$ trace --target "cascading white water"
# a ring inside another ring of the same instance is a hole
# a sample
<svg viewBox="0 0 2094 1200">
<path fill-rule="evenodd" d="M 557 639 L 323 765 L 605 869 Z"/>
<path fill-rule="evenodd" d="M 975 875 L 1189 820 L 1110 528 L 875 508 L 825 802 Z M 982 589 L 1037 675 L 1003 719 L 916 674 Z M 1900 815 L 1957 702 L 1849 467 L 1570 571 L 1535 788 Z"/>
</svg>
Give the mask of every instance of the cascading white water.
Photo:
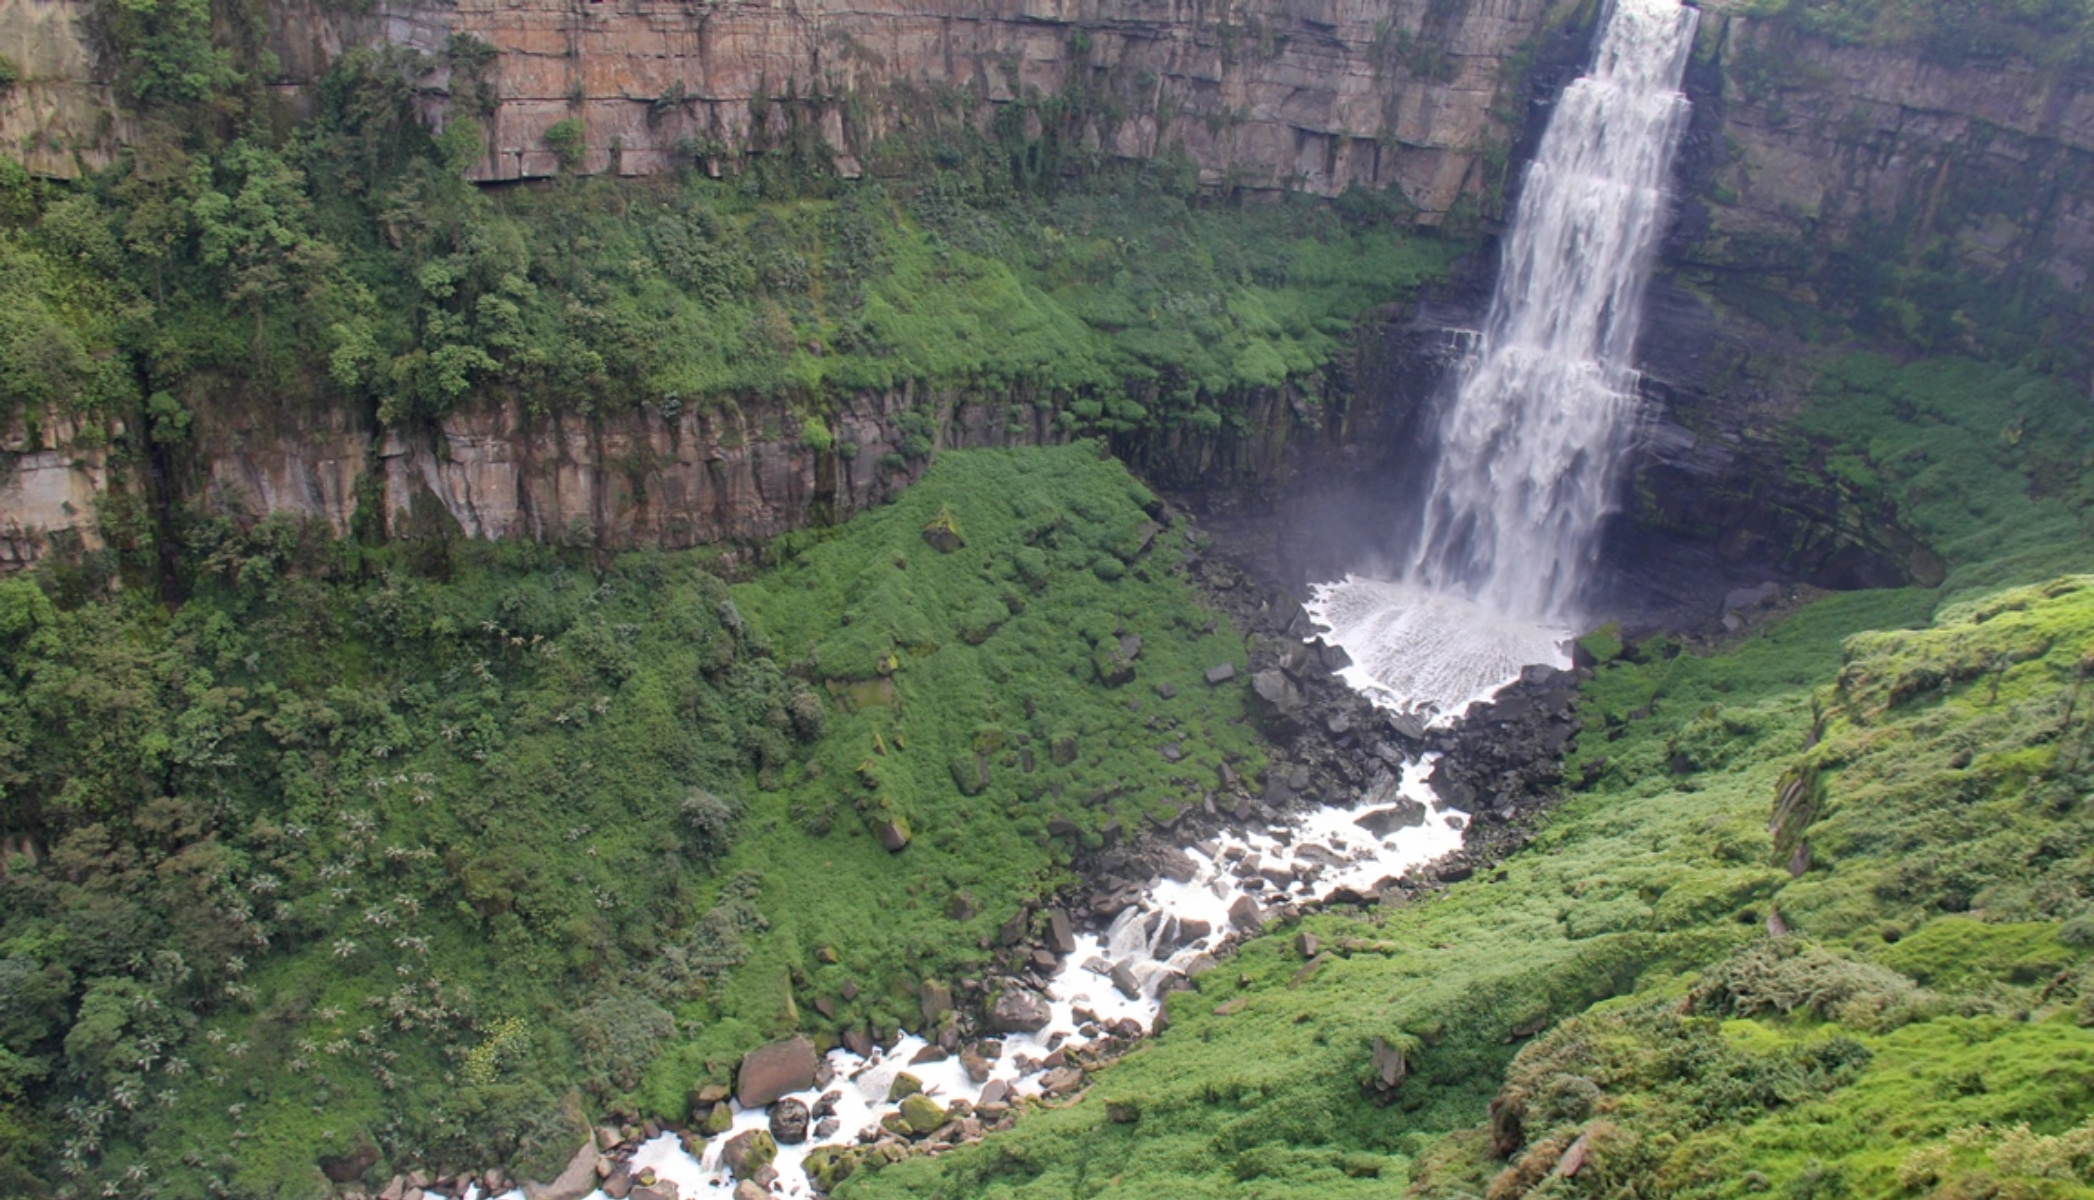
<svg viewBox="0 0 2094 1200">
<path fill-rule="evenodd" d="M 1461 592 L 1510 617 L 1555 621 L 1571 615 L 1601 521 L 1612 506 L 1618 466 L 1636 409 L 1633 357 L 1649 270 L 1664 226 L 1671 161 L 1688 105 L 1679 92 L 1696 14 L 1672 0 L 1618 0 L 1591 72 L 1565 90 L 1525 180 L 1478 354 L 1444 419 L 1424 535 L 1409 577 L 1436 590 Z"/>
<path fill-rule="evenodd" d="M 1399 584 L 1353 578 L 1319 587 L 1311 611 L 1355 660 L 1354 680 L 1391 705 L 1449 716 L 1513 679 L 1525 663 L 1560 660 L 1560 650 L 1534 658 L 1535 646 L 1559 643 L 1578 616 L 1576 609 L 1637 414 L 1635 350 L 1645 287 L 1668 210 L 1666 193 L 1674 151 L 1689 107 L 1679 91 L 1698 14 L 1675 0 L 1615 0 L 1589 72 L 1564 91 L 1525 179 L 1482 338 L 1440 422 L 1438 457 L 1414 559 Z"/>
<path fill-rule="evenodd" d="M 1040 1096 L 1047 1057 L 1058 1047 L 1090 1045 L 1110 1025 L 1129 1020 L 1146 1030 L 1157 1016 L 1166 982 L 1214 963 L 1210 953 L 1237 925 L 1233 912 L 1248 898 L 1261 910 L 1329 895 L 1341 889 L 1369 895 L 1386 880 L 1460 848 L 1466 816 L 1440 804 L 1427 783 L 1436 761 L 1428 756 L 1396 773 L 1380 768 L 1351 806 L 1318 808 L 1285 825 L 1227 832 L 1187 851 L 1184 878 L 1159 878 L 1102 933 L 1079 933 L 1043 996 L 1052 1015 L 1037 1033 L 1006 1035 L 988 1065 L 988 1080 L 970 1076 L 964 1060 L 929 1052 L 924 1038 L 908 1035 L 866 1059 L 839 1048 L 827 1056 L 834 1078 L 790 1097 L 812 1107 L 827 1096 L 838 1119 L 835 1131 L 776 1148 L 774 1196 L 801 1200 L 813 1194 L 805 1173 L 806 1157 L 818 1146 L 847 1146 L 879 1133 L 879 1119 L 898 1110 L 889 1088 L 897 1073 L 906 1069 L 939 1104 L 980 1099 L 986 1084 L 1016 1096 Z M 722 1160 L 728 1138 L 768 1126 L 767 1110 L 734 1105 L 732 1128 L 693 1153 L 674 1133 L 663 1134 L 641 1146 L 630 1161 L 634 1172 L 646 1167 L 678 1186 L 684 1200 L 735 1195 L 736 1182 Z M 520 1189 L 495 1200 L 526 1200 Z M 585 1200 L 608 1200 L 600 1190 Z"/>
</svg>

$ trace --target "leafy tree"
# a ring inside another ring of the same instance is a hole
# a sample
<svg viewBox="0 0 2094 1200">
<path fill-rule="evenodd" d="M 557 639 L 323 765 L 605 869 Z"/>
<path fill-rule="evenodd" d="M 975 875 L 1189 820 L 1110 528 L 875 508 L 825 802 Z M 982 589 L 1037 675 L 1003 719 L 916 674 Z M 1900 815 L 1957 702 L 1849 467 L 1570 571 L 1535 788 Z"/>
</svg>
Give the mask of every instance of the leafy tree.
<svg viewBox="0 0 2094 1200">
<path fill-rule="evenodd" d="M 192 207 L 202 263 L 223 271 L 226 300 L 252 310 L 255 327 L 254 339 L 257 355 L 265 352 L 264 325 L 271 310 L 287 300 L 310 302 L 320 299 L 331 281 L 329 272 L 339 261 L 339 252 L 311 231 L 311 206 L 306 194 L 304 176 L 273 152 L 244 139 L 233 144 L 218 158 L 215 171 L 201 164 L 191 171 Z"/>
<path fill-rule="evenodd" d="M 115 0 L 94 10 L 100 25 L 101 40 L 116 64 L 120 91 L 129 102 L 145 108 L 197 103 L 240 80 L 228 51 L 213 44 L 211 0 Z"/>
</svg>

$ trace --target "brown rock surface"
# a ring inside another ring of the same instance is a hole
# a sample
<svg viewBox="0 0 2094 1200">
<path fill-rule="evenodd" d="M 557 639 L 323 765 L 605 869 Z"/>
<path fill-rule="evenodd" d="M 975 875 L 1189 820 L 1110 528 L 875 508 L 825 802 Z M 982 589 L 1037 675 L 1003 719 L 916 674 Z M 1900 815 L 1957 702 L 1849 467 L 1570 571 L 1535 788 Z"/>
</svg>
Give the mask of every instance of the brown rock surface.
<svg viewBox="0 0 2094 1200">
<path fill-rule="evenodd" d="M 971 119 L 986 129 L 998 108 L 1031 93 L 1052 97 L 1076 82 L 1101 98 L 1079 135 L 1107 155 L 1145 159 L 1183 148 L 1209 185 L 1336 194 L 1355 184 L 1400 188 L 1432 219 L 1482 184 L 1481 153 L 1506 134 L 1492 113 L 1508 60 L 1541 28 L 1548 0 L 1312 0 L 1251 5 L 1220 18 L 1194 4 L 1096 0 L 804 0 L 796 4 L 689 5 L 673 0 L 625 0 L 580 6 L 552 0 L 388 0 L 365 12 L 297 0 L 273 0 L 269 24 L 286 97 L 300 99 L 344 48 L 387 42 L 433 53 L 453 34 L 473 34 L 500 52 L 489 76 L 498 99 L 476 179 L 503 180 L 554 174 L 559 164 L 543 136 L 553 124 L 575 117 L 585 126 L 583 171 L 643 175 L 674 168 L 693 151 L 714 171 L 783 134 L 791 105 L 820 128 L 841 172 L 855 175 L 870 144 L 923 117 L 921 95 L 938 88 L 977 97 Z M 79 0 L 0 0 L 0 45 L 26 48 L 25 81 L 0 102 L 0 137 L 49 148 L 33 165 L 60 176 L 106 162 L 137 134 L 129 124 L 105 125 L 110 89 L 78 32 Z M 434 91 L 431 115 L 448 115 L 446 90 Z M 1405 45 L 1432 46 L 1433 55 L 1403 54 Z"/>
<path fill-rule="evenodd" d="M 796 1036 L 752 1050 L 743 1057 L 736 1079 L 736 1100 L 745 1108 L 759 1107 L 770 1103 L 791 1092 L 806 1090 L 814 1085 L 818 1056 L 812 1043 L 804 1037 Z"/>
</svg>

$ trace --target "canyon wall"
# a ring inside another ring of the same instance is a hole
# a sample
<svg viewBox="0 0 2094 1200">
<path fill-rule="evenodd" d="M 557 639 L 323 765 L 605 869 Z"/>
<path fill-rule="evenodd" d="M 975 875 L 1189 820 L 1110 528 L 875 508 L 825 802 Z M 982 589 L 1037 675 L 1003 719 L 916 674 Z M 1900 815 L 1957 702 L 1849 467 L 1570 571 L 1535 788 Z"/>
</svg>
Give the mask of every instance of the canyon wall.
<svg viewBox="0 0 2094 1200">
<path fill-rule="evenodd" d="M 929 465 L 925 450 L 1054 444 L 1071 435 L 1052 404 L 1006 395 L 907 387 L 852 395 L 812 428 L 790 403 L 765 399 L 668 413 L 645 407 L 607 417 L 529 416 L 511 403 L 476 407 L 406 434 L 346 408 L 232 404 L 200 408 L 183 444 L 146 469 L 165 474 L 186 517 L 225 517 L 245 525 L 268 514 L 318 520 L 340 535 L 361 527 L 399 534 L 426 534 L 431 519 L 468 538 L 515 538 L 609 548 L 754 543 L 797 528 L 841 519 L 891 497 Z M 1223 504 L 1265 502 L 1295 479 L 1353 462 L 1352 446 L 1385 427 L 1389 405 L 1357 402 L 1341 371 L 1327 377 L 1234 397 L 1247 429 L 1117 438 L 1113 446 L 1165 485 L 1201 491 Z M 45 413 L 46 425 L 1 430 L 0 571 L 30 566 L 51 551 L 96 550 L 107 541 L 99 501 L 106 493 L 143 498 L 149 481 L 124 474 L 106 447 L 85 448 L 69 427 Z"/>
<path fill-rule="evenodd" d="M 412 435 L 381 428 L 370 420 L 344 420 L 339 409 L 250 421 L 246 409 L 200 419 L 187 453 L 190 493 L 203 495 L 207 512 L 242 517 L 266 511 L 319 519 L 343 534 L 360 518 L 394 526 L 415 519 L 418 501 L 433 498 L 463 536 L 615 546 L 752 542 L 877 504 L 921 471 L 925 459 L 903 454 L 910 434 L 921 429 L 936 447 L 1044 444 L 1059 438 L 1045 410 L 951 393 L 903 389 L 858 395 L 820 426 L 824 433 L 810 440 L 801 416 L 782 403 L 762 401 L 669 413 L 643 408 L 611 418 L 531 417 L 512 405 L 488 406 L 450 416 Z"/>
<path fill-rule="evenodd" d="M 2094 267 L 2094 77 L 2068 61 L 2045 65 L 2001 53 L 1946 62 L 1938 47 L 1843 42 L 1806 36 L 1788 21 L 1750 16 L 1746 0 L 1711 0 L 1704 13 L 1701 56 L 1689 78 L 1697 116 L 1681 174 L 1685 207 L 1668 253 L 1673 265 L 1716 283 L 1767 286 L 1801 306 L 1817 306 L 1930 352 L 2028 352 L 2033 343 L 2002 341 L 2004 326 L 2021 325 L 2032 338 L 2084 344 L 2090 313 L 2083 287 Z"/>
<path fill-rule="evenodd" d="M 553 175 L 561 160 L 544 135 L 561 122 L 579 121 L 582 171 L 648 174 L 699 161 L 717 171 L 782 139 L 795 120 L 816 126 L 840 173 L 856 174 L 870 145 L 950 111 L 987 129 L 1008 104 L 1082 94 L 1081 140 L 1104 155 L 1143 159 L 1183 152 L 1209 187 L 1339 193 L 1354 185 L 1400 189 L 1430 222 L 1492 186 L 1490 164 L 1502 166 L 1506 124 L 1498 104 L 1544 25 L 1576 16 L 1578 0 L 664 0 L 384 0 L 365 14 L 303 0 L 280 0 L 269 7 L 269 40 L 280 70 L 271 85 L 295 107 L 332 58 L 354 45 L 393 44 L 441 58 L 455 35 L 471 35 L 497 52 L 467 88 L 439 72 L 426 99 L 433 120 L 483 119 L 489 148 L 473 175 L 489 181 Z M 0 140 L 19 147 L 38 170 L 61 175 L 107 163 L 133 131 L 109 124 L 110 72 L 83 43 L 84 0 L 0 0 L 0 48 L 21 66 L 25 81 L 0 111 Z"/>
<path fill-rule="evenodd" d="M 842 174 L 864 171 L 877 144 L 959 118 L 990 129 L 1001 111 L 1037 125 L 1046 97 L 1078 97 L 1079 136 L 1106 157 L 1186 156 L 1214 191 L 1397 189 L 1425 224 L 1494 211 L 1520 144 L 1545 116 L 1557 73 L 1577 59 L 1593 8 L 1570 0 L 831 0 L 666 3 L 661 0 L 384 0 L 368 11 L 281 0 L 267 8 L 279 95 L 296 110 L 330 60 L 354 46 L 390 43 L 445 57 L 455 35 L 470 34 L 495 52 L 470 81 L 431 74 L 422 98 L 433 121 L 479 120 L 488 140 L 477 178 L 513 180 L 558 169 L 547 130 L 578 121 L 584 170 L 645 174 L 690 161 L 719 172 L 811 128 Z M 1759 294 L 1795 310 L 1888 311 L 1893 334 L 1935 352 L 1985 349 L 1980 333 L 2024 321 L 2055 346 L 2087 344 L 2085 287 L 2094 254 L 2094 94 L 2071 69 L 2009 58 L 1949 64 L 1916 47 L 1815 39 L 1739 0 L 1708 0 L 1689 86 L 1697 107 L 1681 171 L 1682 214 L 1667 249 L 1673 313 L 1651 329 L 1652 391 L 1669 415 L 1652 436 L 1651 471 L 1666 495 L 1736 497 L 1770 469 L 1811 348 L 1740 315 Z M 345 532 L 358 516 L 388 524 L 428 497 L 467 534 L 671 546 L 753 539 L 874 504 L 922 466 L 898 452 L 928 425 L 936 446 L 1032 443 L 1066 433 L 1030 399 L 906 390 L 839 398 L 824 440 L 783 404 L 538 420 L 491 401 L 413 433 L 380 429 L 368 413 L 232 403 L 203 410 L 181 459 L 160 468 L 186 505 L 249 520 L 273 511 L 312 515 Z M 1233 403 L 1244 431 L 1117 438 L 1115 448 L 1157 481 L 1255 505 L 1296 479 L 1382 462 L 1388 440 L 1404 438 L 1431 370 L 1407 360 L 1444 354 L 1444 332 L 1415 311 L 1363 324 L 1357 361 Z M 81 32 L 82 0 L 0 0 L 0 48 L 20 77 L 0 94 L 0 140 L 36 172 L 68 176 L 109 162 L 138 132 Z M 0 566 L 28 563 L 54 543 L 93 549 L 102 538 L 97 496 L 147 487 L 110 466 L 115 457 L 51 419 L 0 433 Z M 1790 522 L 1816 519 L 1792 505 L 1758 539 L 1795 542 Z M 1675 509 L 1684 524 L 1714 515 Z"/>
</svg>

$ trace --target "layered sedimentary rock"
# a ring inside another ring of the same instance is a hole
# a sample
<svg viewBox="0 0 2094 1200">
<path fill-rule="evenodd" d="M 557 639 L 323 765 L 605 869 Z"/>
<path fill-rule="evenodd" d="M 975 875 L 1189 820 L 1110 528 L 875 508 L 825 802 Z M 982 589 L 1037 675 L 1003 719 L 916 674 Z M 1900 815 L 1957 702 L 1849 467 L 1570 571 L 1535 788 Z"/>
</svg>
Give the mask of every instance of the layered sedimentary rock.
<svg viewBox="0 0 2094 1200">
<path fill-rule="evenodd" d="M 610 546 L 685 546 L 758 540 L 877 504 L 920 472 L 924 462 L 901 456 L 903 413 L 931 414 L 941 447 L 1038 444 L 1055 437 L 1045 413 L 951 395 L 902 391 L 860 394 L 827 422 L 828 445 L 809 445 L 800 416 L 783 403 L 761 401 L 667 414 L 647 407 L 609 417 L 529 416 L 510 403 L 456 413 L 414 433 L 393 432 L 335 410 L 250 418 L 245 410 L 202 417 L 194 433 L 192 485 L 210 512 L 246 518 L 273 512 L 320 519 L 344 533 L 358 517 L 401 531 L 436 514 L 466 536 Z M 46 504 L 36 514 L 46 521 L 58 516 Z M 0 490 L 0 507 L 15 500 Z"/>
<path fill-rule="evenodd" d="M 1053 408 L 1008 396 L 911 387 L 851 396 L 809 436 L 803 415 L 786 402 L 759 399 L 667 414 L 647 407 L 609 415 L 532 417 L 511 404 L 480 406 L 452 414 L 414 433 L 389 430 L 349 408 L 230 404 L 200 409 L 184 446 L 163 467 L 182 511 L 248 523 L 270 515 L 318 519 L 340 534 L 356 528 L 428 534 L 432 519 L 467 537 L 525 539 L 607 547 L 746 544 L 861 511 L 912 482 L 929 460 L 909 455 L 912 432 L 936 449 L 1052 444 L 1068 436 Z M 1235 404 L 1256 417 L 1250 429 L 1128 438 L 1116 448 L 1163 484 L 1204 491 L 1220 503 L 1259 503 L 1299 478 L 1345 467 L 1361 439 L 1384 440 L 1408 399 L 1377 387 L 1378 400 L 1358 400 L 1344 372 L 1325 379 L 1236 397 Z M 109 489 L 145 502 L 148 480 L 113 475 L 107 450 L 81 448 L 71 428 L 47 416 L 44 426 L 18 427 L 0 439 L 0 459 L 13 461 L 12 475 L 0 476 L 0 570 L 29 565 L 54 545 L 94 549 L 102 544 L 96 498 Z"/>
<path fill-rule="evenodd" d="M 26 427 L 19 422 L 0 436 L 0 572 L 34 563 L 56 542 L 86 550 L 99 549 L 103 543 L 97 501 L 111 484 L 107 449 L 80 436 L 80 431 L 60 414 L 46 413 L 41 428 Z"/>
<path fill-rule="evenodd" d="M 97 62 L 82 25 L 90 6 L 75 0 L 0 0 L 0 56 L 12 65 L 17 76 L 12 86 L 0 87 L 0 147 L 35 173 L 64 177 L 106 164 L 137 135 L 136 122 L 119 113 L 110 73 Z"/>
<path fill-rule="evenodd" d="M 871 143 L 948 113 L 988 128 L 1007 105 L 1081 95 L 1081 140 L 1107 155 L 1134 158 L 1187 154 L 1208 186 L 1338 193 L 1355 184 L 1402 190 L 1429 220 L 1489 186 L 1485 162 L 1508 134 L 1497 103 L 1518 74 L 1519 56 L 1548 21 L 1576 13 L 1570 0 L 1221 0 L 727 0 L 467 0 L 453 4 L 392 0 L 360 15 L 298 0 L 280 0 L 268 12 L 283 94 L 295 100 L 345 47 L 389 43 L 440 56 L 455 35 L 471 35 L 497 51 L 469 89 L 439 73 L 430 102 L 435 119 L 485 119 L 489 150 L 475 177 L 496 181 L 553 174 L 561 161 L 545 134 L 565 121 L 579 122 L 579 170 L 648 174 L 701 160 L 716 171 L 784 139 L 796 122 L 815 128 L 841 172 L 855 173 Z M 39 146 L 36 169 L 61 174 L 106 161 L 130 130 L 107 125 L 109 69 L 84 48 L 79 0 L 0 0 L 0 27 L 26 80 L 11 108 L 0 108 L 0 139 Z"/>
<path fill-rule="evenodd" d="M 958 120 L 1037 136 L 1051 96 L 1076 136 L 1109 157 L 1187 156 L 1211 189 L 1341 191 L 1353 185 L 1399 190 L 1430 224 L 1510 179 L 1508 151 L 1546 109 L 1548 89 L 1531 65 L 1576 57 L 1589 7 L 1557 0 L 815 0 L 795 4 L 585 0 L 385 0 L 362 14 L 311 0 L 276 0 L 267 9 L 281 97 L 297 106 L 333 59 L 354 46 L 390 44 L 424 51 L 438 67 L 422 81 L 431 120 L 480 122 L 489 150 L 476 175 L 494 181 L 547 174 L 558 165 L 547 131 L 573 120 L 581 169 L 645 174 L 690 161 L 723 173 L 807 133 L 842 173 L 871 169 L 876 142 Z M 1736 0 L 1709 0 L 1689 88 L 1697 107 L 1681 176 L 1683 211 L 1667 257 L 1695 282 L 1747 279 L 1810 305 L 1860 265 L 1945 272 L 2045 309 L 2054 325 L 2084 323 L 2084 283 L 2094 270 L 2094 98 L 2070 70 L 2010 58 L 1950 64 L 1913 47 L 1814 40 Z M 278 512 L 319 516 L 336 529 L 437 511 L 467 534 L 676 546 L 760 537 L 877 502 L 921 465 L 896 459 L 905 411 L 929 415 L 941 445 L 1017 444 L 1060 436 L 1046 414 L 1002 396 L 896 392 L 833 399 L 829 450 L 808 443 L 800 416 L 779 403 L 534 419 L 490 398 L 417 432 L 379 430 L 366 413 L 230 403 L 197 411 L 194 435 L 162 472 L 176 505 L 252 519 Z M 1362 360 L 1266 393 L 1227 398 L 1249 427 L 1213 436 L 1183 429 L 1114 445 L 1154 479 L 1236 499 L 1270 497 L 1290 480 L 1384 460 L 1444 357 L 1458 352 L 1441 320 L 1422 312 L 1362 338 Z M 1781 376 L 1796 347 L 1699 319 L 1661 321 L 1649 341 L 1649 390 L 1679 418 L 1655 432 L 1651 461 L 1673 481 L 1766 471 L 1797 382 Z M 0 142 L 37 172 L 65 176 L 106 163 L 137 134 L 83 33 L 83 0 L 0 0 L 0 48 L 20 77 L 0 94 Z M 149 508 L 153 480 L 111 476 L 112 454 L 50 414 L 0 435 L 0 567 L 32 560 L 56 541 L 92 549 L 106 533 L 97 499 L 109 490 Z M 467 78 L 443 68 L 458 34 L 494 50 Z M 1755 541 L 1795 541 L 1782 525 Z"/>
<path fill-rule="evenodd" d="M 1675 249 L 1676 260 L 1726 269 L 1823 280 L 1830 256 L 1850 278 L 1867 276 L 1855 267 L 1898 265 L 1959 273 L 1974 282 L 2078 292 L 2094 267 L 2094 90 L 2070 64 L 2046 66 L 2007 56 L 1948 63 L 1918 46 L 1845 44 L 1804 36 L 1786 22 L 1744 16 L 1740 0 L 1717 0 L 1704 18 L 1705 61 L 1694 77 L 1698 137 L 1685 165 L 1690 202 Z"/>
</svg>

